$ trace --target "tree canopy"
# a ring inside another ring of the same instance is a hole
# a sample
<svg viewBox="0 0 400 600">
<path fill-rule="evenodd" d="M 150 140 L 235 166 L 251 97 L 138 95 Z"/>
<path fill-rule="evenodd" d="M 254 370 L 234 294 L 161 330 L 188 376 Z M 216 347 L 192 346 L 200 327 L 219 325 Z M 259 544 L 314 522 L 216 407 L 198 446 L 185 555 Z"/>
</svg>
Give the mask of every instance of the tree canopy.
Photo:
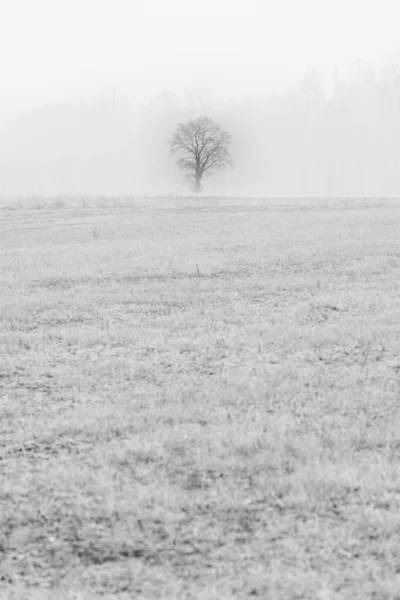
<svg viewBox="0 0 400 600">
<path fill-rule="evenodd" d="M 231 142 L 231 135 L 222 129 L 220 126 L 207 116 L 203 116 L 195 120 L 190 121 L 186 123 L 179 123 L 170 143 L 171 152 L 179 156 L 177 163 L 180 168 L 190 182 L 194 184 L 195 191 L 200 191 L 202 179 L 218 169 L 222 169 L 233 165 L 229 150 Z"/>
</svg>

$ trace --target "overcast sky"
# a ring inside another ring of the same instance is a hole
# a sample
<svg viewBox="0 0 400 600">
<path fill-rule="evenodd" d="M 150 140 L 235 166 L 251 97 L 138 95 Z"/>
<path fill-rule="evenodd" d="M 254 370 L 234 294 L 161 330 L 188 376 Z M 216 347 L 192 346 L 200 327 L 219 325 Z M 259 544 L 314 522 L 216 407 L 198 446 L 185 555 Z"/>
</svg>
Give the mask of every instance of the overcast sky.
<svg viewBox="0 0 400 600">
<path fill-rule="evenodd" d="M 0 0 L 0 118 L 27 107 L 74 96 L 85 95 L 107 89 L 114 84 L 121 91 L 124 87 L 141 98 L 160 90 L 168 89 L 181 93 L 197 87 L 207 87 L 214 94 L 237 95 L 259 93 L 308 65 L 343 63 L 359 58 L 369 60 L 395 50 L 398 42 L 400 3 L 395 0 L 204 0 L 194 2 L 188 0 Z"/>
</svg>

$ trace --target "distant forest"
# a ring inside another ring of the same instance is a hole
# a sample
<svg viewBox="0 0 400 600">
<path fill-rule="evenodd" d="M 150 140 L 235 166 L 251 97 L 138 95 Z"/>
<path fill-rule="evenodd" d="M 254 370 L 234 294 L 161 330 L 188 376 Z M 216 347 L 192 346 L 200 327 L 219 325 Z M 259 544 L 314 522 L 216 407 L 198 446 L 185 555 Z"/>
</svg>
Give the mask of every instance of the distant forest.
<svg viewBox="0 0 400 600">
<path fill-rule="evenodd" d="M 183 99 L 168 91 L 159 93 L 144 105 L 133 109 L 129 102 L 111 98 L 93 103 L 45 106 L 11 122 L 0 131 L 0 196 L 69 194 L 173 194 L 188 191 L 168 149 L 168 140 L 177 123 L 205 114 L 214 119 L 232 135 L 232 154 L 236 165 L 234 170 L 218 174 L 206 182 L 204 193 L 221 194 L 400 194 L 400 66 L 393 63 L 382 66 L 361 64 L 348 75 L 336 70 L 327 85 L 321 70 L 309 69 L 302 78 L 287 91 L 237 102 L 214 103 L 204 92 Z"/>
</svg>

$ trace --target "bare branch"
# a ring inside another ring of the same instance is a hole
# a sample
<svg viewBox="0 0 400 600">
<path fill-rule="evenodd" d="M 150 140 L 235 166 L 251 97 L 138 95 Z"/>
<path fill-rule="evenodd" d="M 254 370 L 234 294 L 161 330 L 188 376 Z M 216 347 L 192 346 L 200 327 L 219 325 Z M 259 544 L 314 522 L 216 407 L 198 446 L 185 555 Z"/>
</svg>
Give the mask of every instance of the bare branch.
<svg viewBox="0 0 400 600">
<path fill-rule="evenodd" d="M 170 150 L 172 154 L 178 154 L 177 164 L 182 171 L 195 182 L 196 190 L 200 189 L 200 185 L 202 177 L 214 170 L 233 166 L 233 162 L 230 156 L 229 149 L 231 142 L 231 135 L 226 132 L 217 124 L 205 115 L 194 121 L 191 121 L 185 124 L 178 124 L 177 129 L 170 142 Z"/>
</svg>

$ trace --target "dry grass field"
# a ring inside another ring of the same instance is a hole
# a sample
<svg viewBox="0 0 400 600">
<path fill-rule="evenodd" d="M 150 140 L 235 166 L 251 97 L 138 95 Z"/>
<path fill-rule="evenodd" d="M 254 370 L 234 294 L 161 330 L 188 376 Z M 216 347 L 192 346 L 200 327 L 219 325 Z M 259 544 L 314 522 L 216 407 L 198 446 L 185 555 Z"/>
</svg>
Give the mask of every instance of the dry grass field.
<svg viewBox="0 0 400 600">
<path fill-rule="evenodd" d="M 400 600 L 400 203 L 393 200 L 166 199 L 24 202 L 0 205 L 0 596 L 2 600 L 182 599 L 222 600 L 258 597 L 267 600 Z"/>
</svg>

